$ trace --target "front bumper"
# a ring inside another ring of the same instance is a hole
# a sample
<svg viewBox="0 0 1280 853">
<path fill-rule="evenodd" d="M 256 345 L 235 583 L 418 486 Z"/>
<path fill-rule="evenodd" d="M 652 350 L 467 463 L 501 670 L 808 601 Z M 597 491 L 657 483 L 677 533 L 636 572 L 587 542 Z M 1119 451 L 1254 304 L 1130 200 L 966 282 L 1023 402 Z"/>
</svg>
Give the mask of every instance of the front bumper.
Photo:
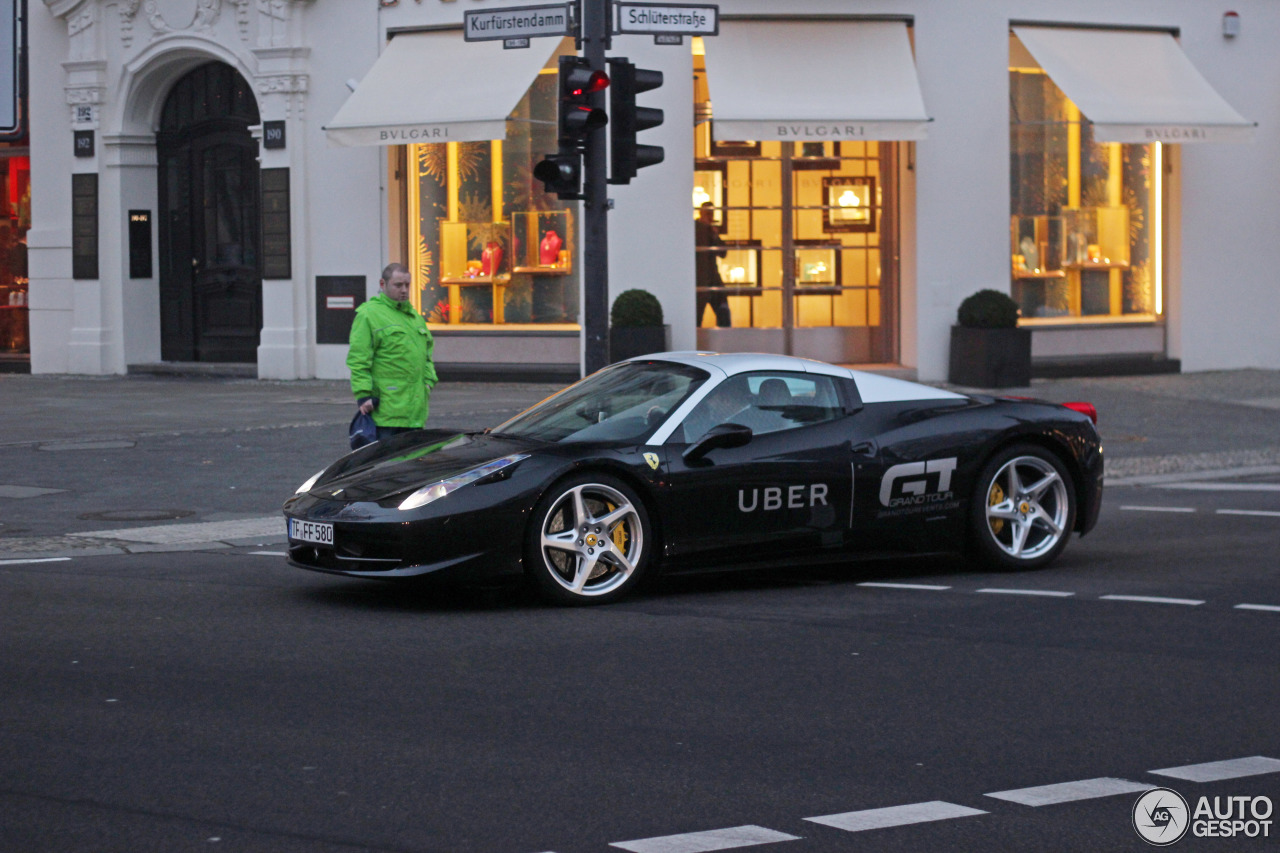
<svg viewBox="0 0 1280 853">
<path fill-rule="evenodd" d="M 284 508 L 285 517 L 334 525 L 333 545 L 288 540 L 288 561 L 294 566 L 319 572 L 366 578 L 405 578 L 430 574 L 478 580 L 517 574 L 522 570 L 521 549 L 523 538 L 522 516 L 493 508 L 449 513 L 410 513 L 372 503 L 348 503 L 301 495 L 287 501 Z"/>
</svg>

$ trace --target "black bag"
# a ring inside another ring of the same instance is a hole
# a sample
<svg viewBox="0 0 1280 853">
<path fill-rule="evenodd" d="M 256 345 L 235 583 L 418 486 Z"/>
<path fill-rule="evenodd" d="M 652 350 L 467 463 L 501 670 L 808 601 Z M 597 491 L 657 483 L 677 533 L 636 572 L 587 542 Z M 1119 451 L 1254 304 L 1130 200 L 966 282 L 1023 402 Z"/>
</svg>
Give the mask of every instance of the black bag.
<svg viewBox="0 0 1280 853">
<path fill-rule="evenodd" d="M 354 450 L 377 441 L 377 427 L 371 415 L 363 413 L 358 409 L 349 426 L 349 438 L 350 446 Z"/>
</svg>

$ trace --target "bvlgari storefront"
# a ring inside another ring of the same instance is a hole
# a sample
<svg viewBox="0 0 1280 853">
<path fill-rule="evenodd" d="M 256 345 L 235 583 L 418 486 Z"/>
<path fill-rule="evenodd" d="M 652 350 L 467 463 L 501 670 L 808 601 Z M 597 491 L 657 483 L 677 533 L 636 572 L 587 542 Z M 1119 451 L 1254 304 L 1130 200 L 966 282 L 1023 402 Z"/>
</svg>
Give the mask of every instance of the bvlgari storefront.
<svg viewBox="0 0 1280 853">
<path fill-rule="evenodd" d="M 396 237 L 413 277 L 411 300 L 424 315 L 437 340 L 446 375 L 518 375 L 570 379 L 579 375 L 580 269 L 575 206 L 548 192 L 533 175 L 533 166 L 557 145 L 558 57 L 573 50 L 572 39 L 543 39 L 527 50 L 503 50 L 499 42 L 465 43 L 459 29 L 393 32 L 385 52 L 325 130 L 338 144 L 386 146 L 396 173 L 398 209 L 391 211 L 400 228 Z M 437 76 L 439 67 L 452 63 L 459 67 L 482 67 L 493 75 L 408 93 L 401 81 Z"/>
<path fill-rule="evenodd" d="M 723 0 L 718 33 L 672 45 L 641 34 L 615 36 L 607 54 L 664 73 L 664 83 L 639 99 L 666 114 L 639 142 L 664 148 L 665 159 L 609 190 L 608 301 L 634 287 L 651 291 L 662 305 L 673 348 L 789 352 L 836 362 L 896 366 L 929 382 L 947 377 L 950 330 L 962 299 L 979 289 L 1002 289 L 1019 301 L 1038 372 L 1107 370 L 1121 362 L 1150 370 L 1280 366 L 1268 320 L 1280 313 L 1272 271 L 1280 266 L 1280 243 L 1247 237 L 1280 214 L 1280 158 L 1280 60 L 1259 36 L 1280 29 L 1280 9 L 1261 0 L 1241 0 L 1235 33 L 1193 0 L 1150 5 L 1124 0 L 1081 0 L 1067 9 L 1039 0 L 979 0 L 964 4 L 920 4 L 905 0 Z M 463 39 L 463 11 L 517 6 L 520 0 L 347 3 L 217 0 L 43 0 L 31 10 L 32 153 L 29 184 L 11 168 L 8 192 L 15 238 L 27 222 L 30 278 L 25 297 L 33 372 L 120 373 L 153 363 L 230 360 L 266 379 L 346 377 L 344 321 L 377 289 L 377 271 L 392 260 L 410 265 L 416 302 L 434 329 L 443 376 L 574 377 L 583 369 L 581 207 L 546 193 L 531 171 L 556 145 L 557 56 L 578 51 L 571 38 L 535 38 L 522 50 Z M 235 119 L 236 152 L 205 151 L 224 130 L 167 108 L 185 103 L 190 88 L 210 120 Z M 213 111 L 220 88 L 195 84 L 213 70 L 233 83 L 234 100 Z M 28 209 L 23 185 L 37 188 Z"/>
<path fill-rule="evenodd" d="M 924 138 L 928 123 L 912 53 L 908 21 L 841 17 L 810 19 L 729 16 L 717 36 L 694 40 L 695 105 L 693 217 L 707 219 L 698 227 L 697 346 L 708 350 L 786 353 L 841 363 L 895 363 L 900 360 L 898 342 L 901 237 L 901 190 L 913 140 Z"/>
</svg>

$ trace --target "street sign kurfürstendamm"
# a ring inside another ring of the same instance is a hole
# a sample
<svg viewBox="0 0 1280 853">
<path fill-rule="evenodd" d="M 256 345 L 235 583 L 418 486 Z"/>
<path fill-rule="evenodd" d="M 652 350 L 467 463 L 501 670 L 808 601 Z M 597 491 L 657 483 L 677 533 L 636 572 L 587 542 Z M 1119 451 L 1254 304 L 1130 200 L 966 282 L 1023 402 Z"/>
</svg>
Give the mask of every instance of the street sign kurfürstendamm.
<svg viewBox="0 0 1280 853">
<path fill-rule="evenodd" d="M 566 36 L 573 34 L 573 23 L 569 3 L 538 6 L 516 7 L 488 10 L 469 10 L 464 13 L 464 41 L 508 40 L 517 38 Z"/>
</svg>

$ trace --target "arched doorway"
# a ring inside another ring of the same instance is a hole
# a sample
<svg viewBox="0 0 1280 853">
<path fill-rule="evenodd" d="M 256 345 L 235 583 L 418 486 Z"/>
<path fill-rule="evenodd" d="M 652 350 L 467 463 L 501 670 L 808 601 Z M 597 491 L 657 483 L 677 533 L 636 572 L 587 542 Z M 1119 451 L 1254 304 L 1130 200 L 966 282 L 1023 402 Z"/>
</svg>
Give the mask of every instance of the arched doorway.
<svg viewBox="0 0 1280 853">
<path fill-rule="evenodd" d="M 262 290 L 259 263 L 259 182 L 256 143 L 247 128 L 260 121 L 256 102 L 248 83 L 231 66 L 212 61 L 193 70 L 180 79 L 165 99 L 157 138 L 159 206 L 161 328 L 161 355 L 165 361 L 255 362 L 262 323 Z"/>
</svg>

